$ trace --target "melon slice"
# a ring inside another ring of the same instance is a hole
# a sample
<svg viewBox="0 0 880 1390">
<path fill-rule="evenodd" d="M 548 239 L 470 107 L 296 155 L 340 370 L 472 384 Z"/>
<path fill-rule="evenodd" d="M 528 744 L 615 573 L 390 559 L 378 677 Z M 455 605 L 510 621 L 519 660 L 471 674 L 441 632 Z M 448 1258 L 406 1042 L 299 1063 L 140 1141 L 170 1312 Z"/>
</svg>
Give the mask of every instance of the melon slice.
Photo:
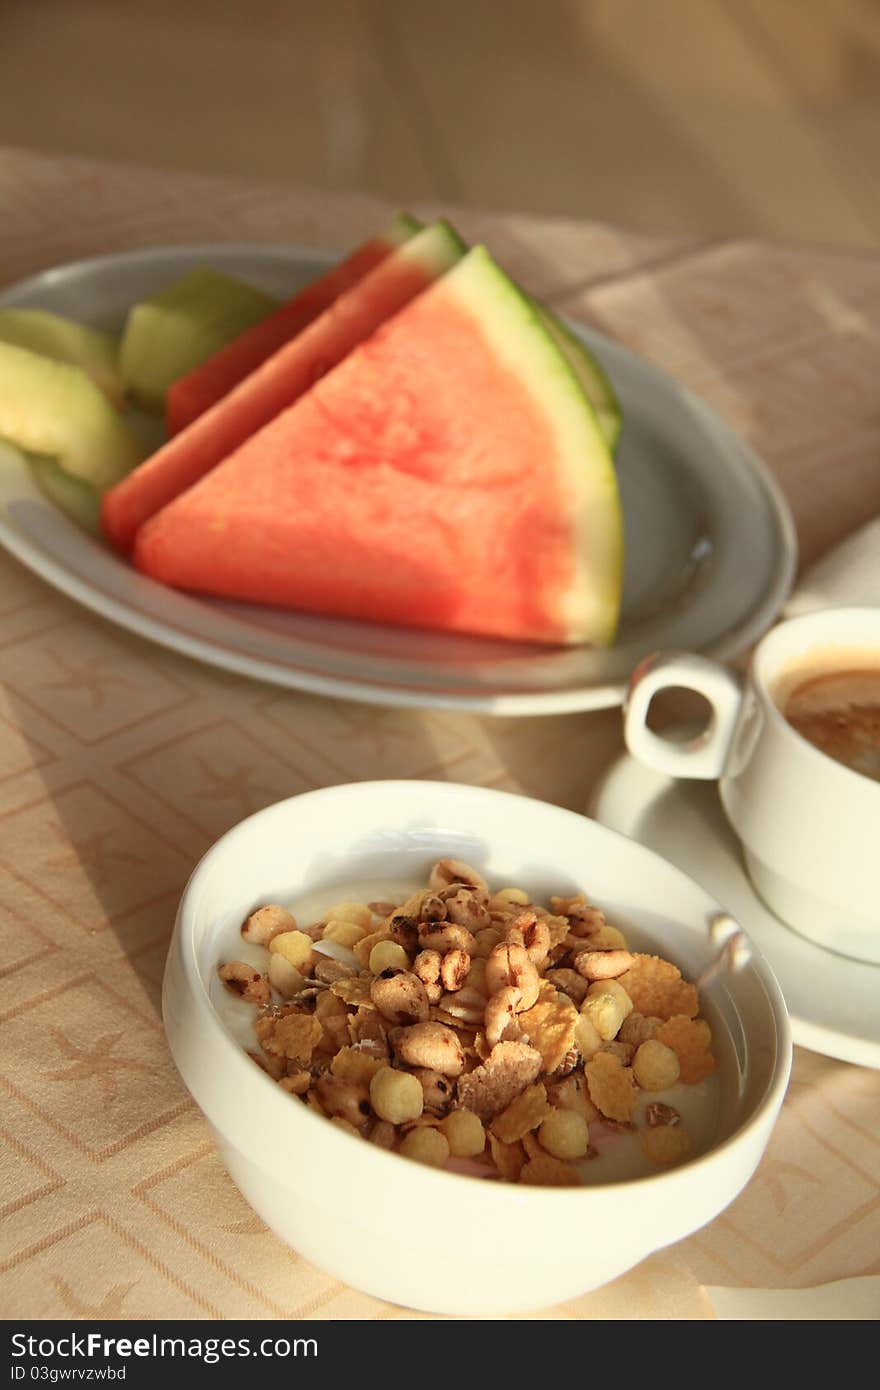
<svg viewBox="0 0 880 1390">
<path fill-rule="evenodd" d="M 52 459 L 34 455 L 26 459 L 37 485 L 49 500 L 82 528 L 94 535 L 99 535 L 99 519 L 100 497 L 96 489 L 90 484 L 66 472 Z"/>
<path fill-rule="evenodd" d="M 23 348 L 44 356 L 82 368 L 117 408 L 123 406 L 124 388 L 118 364 L 118 345 L 116 339 L 109 334 L 42 309 L 0 309 L 0 341 Z"/>
<path fill-rule="evenodd" d="M 120 370 L 128 393 L 142 407 L 162 414 L 170 384 L 206 359 L 247 328 L 264 319 L 277 307 L 278 300 L 241 280 L 205 266 L 193 269 L 160 291 L 134 305 L 127 316 L 119 351 Z"/>
<path fill-rule="evenodd" d="M 103 498 L 101 520 L 105 535 L 120 549 L 129 548 L 139 527 L 154 513 L 195 482 L 294 401 L 387 319 L 460 259 L 464 247 L 454 230 L 442 220 L 421 232 L 388 257 L 293 340 L 289 342 L 179 434 L 175 436 Z"/>
<path fill-rule="evenodd" d="M 388 322 L 297 402 L 140 529 L 134 561 L 145 574 L 185 590 L 386 623 L 549 643 L 610 643 L 616 630 L 621 591 L 622 529 L 616 474 L 594 412 L 568 364 L 530 303 L 494 263 L 485 248 L 477 247 L 439 281 Z"/>
<path fill-rule="evenodd" d="M 344 260 L 309 285 L 267 317 L 263 318 L 169 386 L 166 401 L 166 423 L 169 434 L 177 433 L 211 406 L 285 343 L 293 338 L 330 306 L 339 295 L 353 286 L 396 249 L 421 229 L 421 223 L 401 212 L 384 232 L 359 246 Z"/>
<path fill-rule="evenodd" d="M 53 360 L 24 348 L 0 342 L 0 437 L 5 437 L 26 452 L 53 457 L 64 471 L 102 490 L 125 476 L 143 456 L 134 435 L 91 378 L 80 367 Z"/>
</svg>

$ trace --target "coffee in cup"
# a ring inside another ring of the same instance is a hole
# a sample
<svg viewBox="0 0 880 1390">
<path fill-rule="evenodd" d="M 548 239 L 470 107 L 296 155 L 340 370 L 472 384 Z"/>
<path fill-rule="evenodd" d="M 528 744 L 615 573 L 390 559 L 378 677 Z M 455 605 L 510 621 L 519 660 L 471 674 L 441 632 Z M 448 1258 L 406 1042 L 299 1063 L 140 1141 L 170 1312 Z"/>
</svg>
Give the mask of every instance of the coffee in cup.
<svg viewBox="0 0 880 1390">
<path fill-rule="evenodd" d="M 854 771 L 880 782 L 880 664 L 874 666 L 850 667 L 814 670 L 807 674 L 797 670 L 788 679 L 796 681 L 781 702 L 782 711 L 789 724 L 804 738 L 821 752 Z"/>
<path fill-rule="evenodd" d="M 717 663 L 689 653 L 658 653 L 642 662 L 632 676 L 624 707 L 624 736 L 631 755 L 648 766 L 675 777 L 717 779 L 724 812 L 742 844 L 745 867 L 757 893 L 782 922 L 821 946 L 863 961 L 880 963 L 880 614 L 878 608 L 826 609 L 778 624 L 756 646 L 745 682 Z M 709 726 L 685 744 L 660 736 L 648 726 L 649 705 L 656 694 L 680 686 L 705 696 L 712 710 Z"/>
</svg>

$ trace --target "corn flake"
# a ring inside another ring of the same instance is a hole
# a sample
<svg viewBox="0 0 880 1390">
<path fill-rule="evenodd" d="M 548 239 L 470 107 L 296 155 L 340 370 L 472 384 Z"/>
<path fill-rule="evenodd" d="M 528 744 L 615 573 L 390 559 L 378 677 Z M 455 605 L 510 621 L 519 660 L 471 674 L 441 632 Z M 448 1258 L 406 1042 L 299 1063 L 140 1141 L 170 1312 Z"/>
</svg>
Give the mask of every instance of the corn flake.
<svg viewBox="0 0 880 1390">
<path fill-rule="evenodd" d="M 520 1184 L 562 1187 L 580 1186 L 581 1179 L 577 1170 L 574 1166 L 545 1153 L 540 1153 L 529 1159 L 520 1172 L 519 1179 Z"/>
<path fill-rule="evenodd" d="M 544 1085 L 538 1082 L 528 1087 L 507 1106 L 492 1122 L 491 1130 L 502 1142 L 509 1143 L 522 1139 L 524 1135 L 538 1127 L 550 1110 Z"/>
<path fill-rule="evenodd" d="M 634 1010 L 648 1016 L 653 1015 L 667 1020 L 678 1014 L 692 1019 L 698 1013 L 698 1000 L 696 987 L 682 979 L 680 972 L 675 965 L 656 956 L 644 954 L 637 954 L 630 969 L 620 976 L 618 981 L 626 990 L 632 1000 Z"/>
<path fill-rule="evenodd" d="M 385 1045 L 386 1041 L 386 1028 L 381 1016 L 375 1008 L 360 1007 L 354 1014 L 347 1014 L 346 1019 L 348 1031 L 352 1044 L 367 1041 Z"/>
<path fill-rule="evenodd" d="M 520 1142 L 506 1143 L 500 1140 L 490 1130 L 488 1137 L 492 1159 L 503 1180 L 516 1183 L 527 1158 Z"/>
<path fill-rule="evenodd" d="M 686 1131 L 678 1125 L 665 1125 L 639 1130 L 639 1136 L 642 1149 L 650 1161 L 661 1166 L 671 1166 L 684 1160 L 690 1152 L 691 1140 Z"/>
<path fill-rule="evenodd" d="M 342 1080 L 357 1085 L 368 1085 L 374 1075 L 379 1069 L 388 1064 L 385 1060 L 355 1047 L 344 1047 L 335 1053 L 331 1062 L 331 1072 Z"/>
<path fill-rule="evenodd" d="M 545 982 L 541 987 L 539 998 L 535 1005 L 517 1016 L 517 1022 L 523 1034 L 527 1035 L 529 1043 L 542 1055 L 542 1071 L 551 1073 L 561 1066 L 569 1050 L 574 1047 L 579 1013 L 569 998 Z"/>
<path fill-rule="evenodd" d="M 715 1070 L 715 1058 L 710 1050 L 711 1032 L 708 1024 L 703 1018 L 694 1019 L 681 1015 L 675 1015 L 660 1025 L 654 1035 L 656 1040 L 671 1048 L 678 1056 L 680 1067 L 680 1080 L 687 1084 L 695 1084 L 707 1078 Z"/>
<path fill-rule="evenodd" d="M 323 1031 L 320 1021 L 312 1014 L 293 1012 L 279 1017 L 267 1017 L 257 1021 L 257 1033 L 264 1050 L 270 1055 L 281 1056 L 304 1063 L 310 1062 L 314 1049 L 322 1039 Z"/>
<path fill-rule="evenodd" d="M 623 1066 L 619 1058 L 609 1052 L 598 1052 L 584 1066 L 590 1098 L 602 1115 L 612 1120 L 627 1123 L 631 1120 L 637 1103 L 638 1094 L 631 1068 Z"/>
<path fill-rule="evenodd" d="M 358 976 L 348 976 L 333 982 L 330 986 L 331 993 L 347 1005 L 360 1008 L 375 1009 L 370 993 L 370 980 Z"/>
</svg>

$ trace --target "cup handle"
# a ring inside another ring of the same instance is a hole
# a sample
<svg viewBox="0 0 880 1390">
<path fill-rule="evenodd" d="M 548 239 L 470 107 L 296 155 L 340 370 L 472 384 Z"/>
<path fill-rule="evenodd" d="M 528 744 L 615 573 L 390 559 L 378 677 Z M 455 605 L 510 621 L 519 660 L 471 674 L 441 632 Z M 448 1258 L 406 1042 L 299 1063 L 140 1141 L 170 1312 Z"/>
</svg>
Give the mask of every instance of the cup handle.
<svg viewBox="0 0 880 1390">
<path fill-rule="evenodd" d="M 629 752 L 640 762 L 667 775 L 684 778 L 713 779 L 722 776 L 732 743 L 742 702 L 742 688 L 739 679 L 722 665 L 690 653 L 656 653 L 642 661 L 633 672 L 624 704 L 624 738 Z M 648 728 L 646 721 L 651 700 L 661 690 L 684 687 L 703 695 L 713 708 L 708 727 L 696 737 L 683 743 L 660 737 Z"/>
</svg>

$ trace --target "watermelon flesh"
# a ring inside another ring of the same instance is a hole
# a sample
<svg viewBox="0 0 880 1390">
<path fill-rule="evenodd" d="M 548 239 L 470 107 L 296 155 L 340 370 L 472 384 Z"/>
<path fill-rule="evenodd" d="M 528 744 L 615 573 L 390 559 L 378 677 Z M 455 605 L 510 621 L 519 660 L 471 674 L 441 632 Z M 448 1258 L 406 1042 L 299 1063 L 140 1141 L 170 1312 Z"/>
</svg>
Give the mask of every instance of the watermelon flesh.
<svg viewBox="0 0 880 1390">
<path fill-rule="evenodd" d="M 256 323 L 210 357 L 181 377 L 169 387 L 166 398 L 166 425 L 169 436 L 179 432 L 205 411 L 285 344 L 321 315 L 343 293 L 351 288 L 419 230 L 421 225 L 407 214 L 399 214 L 384 232 L 357 247 L 346 259 L 310 284 L 274 312 Z"/>
<path fill-rule="evenodd" d="M 622 557 L 621 515 L 614 467 L 591 406 L 561 352 L 530 304 L 479 246 L 198 484 L 155 515 L 138 533 L 134 554 L 136 567 L 156 579 L 185 590 L 357 619 L 538 642 L 607 644 L 613 639 L 619 611 Z"/>
<path fill-rule="evenodd" d="M 195 482 L 304 393 L 350 351 L 461 257 L 464 246 L 449 224 L 440 221 L 422 231 L 388 257 L 292 341 L 288 342 L 235 388 L 103 496 L 100 524 L 107 538 L 120 549 L 129 549 L 140 526 L 154 513 Z"/>
</svg>

